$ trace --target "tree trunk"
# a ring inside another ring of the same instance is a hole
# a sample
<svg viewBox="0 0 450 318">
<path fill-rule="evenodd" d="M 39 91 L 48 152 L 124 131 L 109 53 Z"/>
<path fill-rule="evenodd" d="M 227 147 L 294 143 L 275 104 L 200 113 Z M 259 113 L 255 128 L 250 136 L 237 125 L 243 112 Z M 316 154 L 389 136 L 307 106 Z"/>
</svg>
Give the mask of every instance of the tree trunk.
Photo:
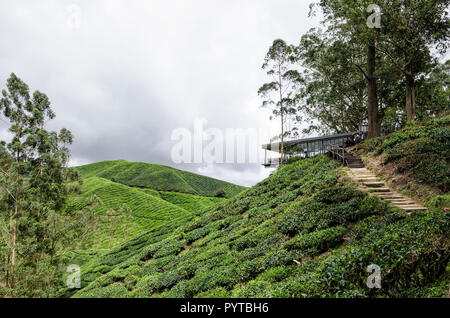
<svg viewBox="0 0 450 318">
<path fill-rule="evenodd" d="M 378 110 L 377 87 L 377 83 L 375 75 L 376 59 L 375 61 L 376 52 L 374 43 L 369 43 L 367 47 L 367 69 L 368 91 L 368 99 L 367 103 L 368 113 L 368 138 L 374 138 L 380 136 L 381 125 L 381 121 L 378 117 Z"/>
<path fill-rule="evenodd" d="M 281 153 L 280 166 L 284 165 L 283 164 L 284 158 L 284 117 L 282 113 L 281 115 Z"/>
<path fill-rule="evenodd" d="M 13 217 L 12 228 L 13 231 L 11 243 L 12 247 L 11 258 L 11 282 L 10 287 L 13 288 L 15 287 L 15 272 L 16 256 L 16 252 L 17 232 L 17 221 L 16 217 L 18 212 L 18 209 L 16 205 L 15 212 Z"/>
<path fill-rule="evenodd" d="M 281 121 L 281 147 L 280 156 L 281 154 L 280 163 L 280 167 L 283 166 L 284 156 L 284 124 L 283 105 L 283 101 L 282 86 L 283 82 L 282 81 L 281 68 L 281 64 L 278 65 L 279 86 L 280 109 Z"/>
<path fill-rule="evenodd" d="M 416 102 L 415 97 L 415 81 L 413 76 L 411 75 L 406 75 L 406 106 L 407 120 L 408 122 L 416 120 L 415 119 Z"/>
</svg>

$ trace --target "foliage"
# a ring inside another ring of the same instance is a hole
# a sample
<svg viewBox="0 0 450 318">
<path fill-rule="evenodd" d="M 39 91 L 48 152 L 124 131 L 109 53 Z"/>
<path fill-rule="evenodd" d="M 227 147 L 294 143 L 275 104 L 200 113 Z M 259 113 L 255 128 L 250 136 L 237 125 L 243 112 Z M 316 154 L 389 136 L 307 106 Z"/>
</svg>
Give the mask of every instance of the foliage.
<svg viewBox="0 0 450 318">
<path fill-rule="evenodd" d="M 83 178 L 97 177 L 106 179 L 132 187 L 147 188 L 159 191 L 179 192 L 204 196 L 214 197 L 219 189 L 223 189 L 226 198 L 230 198 L 246 188 L 236 185 L 215 179 L 161 165 L 135 162 L 131 162 L 120 160 L 118 161 L 107 161 L 86 165 L 77 168 Z"/>
<path fill-rule="evenodd" d="M 73 137 L 68 129 L 63 129 L 58 133 L 45 130 L 46 121 L 55 118 L 48 96 L 36 90 L 31 96 L 28 85 L 12 72 L 7 82 L 7 89 L 2 91 L 0 102 L 0 109 L 9 124 L 10 140 L 0 142 L 0 256 L 0 280 L 6 287 L 1 291 L 1 295 L 15 296 L 19 295 L 38 296 L 48 296 L 53 288 L 52 284 L 61 274 L 56 268 L 59 264 L 56 255 L 63 245 L 69 245 L 72 238 L 80 233 L 79 220 L 85 218 L 77 213 L 64 217 L 57 212 L 63 207 L 70 188 L 68 183 L 77 181 L 77 172 L 65 167 L 69 154 L 68 145 L 72 143 Z"/>
<path fill-rule="evenodd" d="M 444 272 L 450 256 L 448 237 L 450 220 L 448 212 L 409 215 L 396 211 L 375 197 L 369 197 L 350 186 L 340 183 L 339 178 L 343 172 L 338 163 L 323 156 L 318 156 L 308 159 L 300 160 L 284 166 L 265 180 L 235 197 L 198 215 L 187 223 L 176 228 L 170 227 L 167 223 L 111 250 L 94 257 L 82 266 L 82 289 L 78 291 L 61 288 L 57 295 L 80 297 L 318 297 L 346 297 L 392 296 L 401 297 L 431 287 Z M 367 267 L 371 264 L 378 264 L 382 269 L 382 290 L 373 290 L 366 287 Z"/>
<path fill-rule="evenodd" d="M 399 173 L 407 173 L 420 182 L 420 183 L 435 187 L 447 193 L 450 183 L 449 177 L 450 173 L 450 155 L 449 151 L 450 147 L 450 116 L 448 115 L 421 123 L 412 123 L 402 130 L 393 133 L 385 137 L 366 141 L 362 146 L 366 153 L 372 153 L 375 155 L 385 154 L 385 158 L 384 165 L 391 162 L 395 164 L 396 168 Z"/>
<path fill-rule="evenodd" d="M 264 98 L 262 105 L 263 108 L 269 108 L 272 112 L 270 119 L 280 118 L 281 128 L 280 135 L 281 143 L 280 152 L 283 160 L 285 152 L 284 147 L 284 138 L 294 134 L 294 130 L 290 131 L 286 130 L 286 122 L 289 117 L 296 117 L 299 121 L 299 116 L 296 116 L 297 92 L 298 86 L 303 80 L 297 70 L 293 69 L 296 57 L 292 46 L 285 44 L 287 43 L 279 38 L 273 42 L 266 55 L 262 69 L 266 71 L 266 74 L 270 77 L 271 81 L 266 83 L 259 88 L 258 95 Z"/>
<path fill-rule="evenodd" d="M 97 220 L 95 227 L 91 230 L 87 244 L 93 248 L 108 248 L 124 242 L 145 232 L 170 222 L 174 226 L 179 226 L 187 222 L 195 215 L 206 209 L 224 201 L 223 199 L 173 192 L 159 192 L 149 189 L 134 188 L 97 177 L 90 177 L 85 179 L 81 188 L 82 194 L 71 195 L 66 206 L 66 211 L 78 211 L 89 205 L 93 195 L 101 200 L 102 204 L 96 207 L 93 212 Z M 107 216 L 108 211 L 115 211 L 116 216 L 112 217 Z"/>
</svg>

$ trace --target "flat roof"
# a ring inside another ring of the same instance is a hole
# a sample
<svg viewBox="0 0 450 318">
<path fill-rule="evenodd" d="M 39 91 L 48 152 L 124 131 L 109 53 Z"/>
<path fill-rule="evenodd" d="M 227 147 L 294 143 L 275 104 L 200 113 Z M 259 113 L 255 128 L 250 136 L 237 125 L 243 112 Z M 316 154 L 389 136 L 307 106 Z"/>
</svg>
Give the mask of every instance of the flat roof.
<svg viewBox="0 0 450 318">
<path fill-rule="evenodd" d="M 284 148 L 304 143 L 320 141 L 325 141 L 339 139 L 343 138 L 347 138 L 355 134 L 356 133 L 361 133 L 357 131 L 353 132 L 347 133 L 333 135 L 325 136 L 314 137 L 301 139 L 285 141 L 284 144 Z M 266 144 L 262 145 L 262 149 L 269 150 L 275 149 L 279 150 L 281 147 L 281 142 L 277 142 L 275 143 Z"/>
</svg>

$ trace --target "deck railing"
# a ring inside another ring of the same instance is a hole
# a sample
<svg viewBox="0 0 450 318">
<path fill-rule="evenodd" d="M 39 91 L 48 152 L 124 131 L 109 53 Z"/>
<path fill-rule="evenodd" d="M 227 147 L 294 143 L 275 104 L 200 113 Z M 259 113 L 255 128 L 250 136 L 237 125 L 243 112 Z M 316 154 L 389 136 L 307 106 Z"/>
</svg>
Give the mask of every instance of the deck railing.
<svg viewBox="0 0 450 318">
<path fill-rule="evenodd" d="M 347 159 L 345 153 L 345 148 L 341 147 L 335 147 L 337 148 L 330 149 L 328 153 L 334 159 L 341 161 L 344 165 L 348 164 Z"/>
</svg>

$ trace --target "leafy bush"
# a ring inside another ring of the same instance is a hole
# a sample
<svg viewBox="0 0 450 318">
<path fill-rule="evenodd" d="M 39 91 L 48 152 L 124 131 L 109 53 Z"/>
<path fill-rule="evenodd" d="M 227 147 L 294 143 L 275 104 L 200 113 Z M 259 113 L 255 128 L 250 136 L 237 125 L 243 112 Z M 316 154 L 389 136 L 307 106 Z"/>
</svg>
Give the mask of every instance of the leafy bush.
<svg viewBox="0 0 450 318">
<path fill-rule="evenodd" d="M 316 255 L 326 251 L 338 245 L 343 241 L 343 237 L 347 231 L 346 227 L 338 226 L 302 235 L 294 238 L 285 243 L 284 247 L 289 250 L 292 249 L 297 249 L 302 251 L 304 255 Z"/>
<path fill-rule="evenodd" d="M 101 297 L 119 295 L 137 297 L 334 297 L 404 296 L 425 294 L 445 272 L 450 256 L 449 242 L 450 224 L 450 213 L 414 213 L 410 215 L 393 210 L 385 203 L 374 197 L 370 197 L 351 187 L 337 183 L 343 172 L 338 163 L 323 155 L 286 165 L 262 182 L 224 203 L 198 214 L 181 226 L 173 227 L 166 223 L 112 250 L 91 258 L 82 268 L 83 289 L 76 291 L 62 289 L 59 295 L 82 297 Z M 367 266 L 371 264 L 380 265 L 382 272 L 382 290 L 370 290 L 365 284 L 368 275 Z M 429 204 L 443 205 L 442 201 Z"/>
<path fill-rule="evenodd" d="M 405 128 L 382 138 L 369 139 L 361 145 L 366 153 L 382 154 L 386 154 L 386 163 L 391 162 L 395 163 L 398 172 L 401 173 L 411 172 L 411 175 L 420 182 L 436 187 L 444 192 L 448 190 L 450 183 L 449 177 L 450 173 L 450 115 L 435 119 L 422 123 L 411 123 Z"/>
</svg>

